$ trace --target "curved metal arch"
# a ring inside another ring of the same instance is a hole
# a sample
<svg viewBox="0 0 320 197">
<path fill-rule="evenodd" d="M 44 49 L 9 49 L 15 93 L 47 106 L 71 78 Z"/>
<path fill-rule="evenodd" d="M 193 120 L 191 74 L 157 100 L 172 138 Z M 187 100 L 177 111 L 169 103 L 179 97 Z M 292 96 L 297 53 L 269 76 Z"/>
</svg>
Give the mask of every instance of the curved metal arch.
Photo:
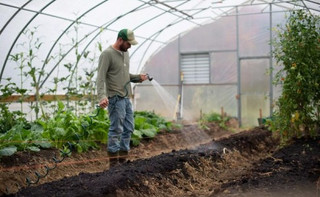
<svg viewBox="0 0 320 197">
<path fill-rule="evenodd" d="M 150 39 L 155 35 L 158 34 L 153 40 L 155 40 L 165 28 L 169 27 L 170 26 L 166 26 L 166 27 L 159 31 L 149 37 L 149 39 L 147 39 L 140 45 L 138 47 L 130 56 L 130 58 L 134 55 L 137 50 L 148 40 L 152 40 Z M 165 10 L 164 12 L 158 15 L 153 17 L 154 18 L 151 18 L 143 23 L 142 23 L 133 29 L 134 30 L 138 29 L 138 28 L 147 23 L 155 19 L 168 12 L 170 12 L 170 10 Z M 153 42 L 154 41 L 152 41 L 147 48 L 144 53 L 139 64 L 137 71 L 139 72 L 139 69 L 143 59 L 146 54 L 147 51 L 150 47 Z M 186 1 L 185 1 L 180 4 L 179 4 L 175 7 L 172 8 L 175 9 L 184 4 L 188 2 Z M 181 21 L 183 21 L 182 19 Z"/>
<path fill-rule="evenodd" d="M 135 30 L 145 24 L 166 13 L 170 12 L 170 10 L 165 10 L 163 13 L 159 14 L 156 16 L 148 20 L 143 23 L 142 23 L 133 29 L 134 30 Z M 90 41 L 87 45 L 82 51 L 80 57 L 81 58 L 85 52 L 85 51 L 88 47 L 101 32 L 99 33 L 92 39 Z M 77 61 L 76 65 L 75 65 L 70 78 L 69 82 L 68 87 L 70 87 L 72 79 L 72 77 L 74 73 L 76 68 L 77 68 L 79 61 Z M 187 1 L 184 2 L 178 5 L 174 8 L 172 9 L 174 9 L 186 3 Z M 147 2 L 141 1 L 145 4 L 142 4 L 142 6 L 146 4 L 149 4 L 150 6 L 150 2 L 153 2 L 151 1 Z M 117 20 L 123 17 L 122 15 L 117 17 Z M 135 8 L 137 9 L 132 10 L 133 13 L 135 11 L 139 8 Z M 112 24 L 113 22 L 117 21 L 116 20 L 112 22 L 112 23 L 108 24 L 108 26 Z M 131 13 L 131 11 L 125 14 L 126 15 L 128 14 Z M 132 57 L 132 56 L 133 55 L 129 56 Z M 185 20 L 184 18 L 183 20 Z"/>
<path fill-rule="evenodd" d="M 153 44 L 152 40 L 147 47 L 140 60 L 139 65 L 137 69 L 137 73 L 138 72 L 140 71 L 141 64 L 142 66 L 142 61 L 146 54 L 148 50 L 151 46 L 151 44 Z M 152 35 L 152 36 L 150 37 L 155 36 L 155 39 L 163 32 L 161 31 L 165 31 L 163 30 L 167 28 L 170 26 L 166 26 L 166 27 Z M 143 41 L 146 42 L 146 41 L 147 40 Z M 179 20 L 182 21 L 184 20 Z"/>
<path fill-rule="evenodd" d="M 49 51 L 44 61 L 43 65 L 41 69 L 43 71 L 45 67 L 48 62 L 49 58 L 51 54 L 51 53 L 58 42 L 67 31 L 80 19 L 88 13 L 90 12 L 99 6 L 108 1 L 109 0 L 105 0 L 92 7 L 86 11 L 72 22 L 60 35 L 56 40 Z M 41 75 L 39 75 L 38 81 L 40 81 L 41 77 Z"/>
<path fill-rule="evenodd" d="M 177 17 L 190 21 L 190 22 L 195 24 L 196 25 L 200 26 L 202 25 L 192 21 L 189 20 L 193 18 L 189 16 L 189 15 L 185 18 L 179 15 L 172 13 L 174 12 L 171 12 L 175 10 L 171 8 L 168 13 L 169 13 Z M 166 11 L 166 10 L 157 6 L 156 5 L 158 1 L 159 0 L 150 0 L 150 2 L 148 2 L 148 4 L 161 10 Z M 145 1 L 142 0 L 137 0 L 143 2 Z M 186 2 L 188 1 L 190 0 L 186 0 Z"/>
<path fill-rule="evenodd" d="M 9 50 L 2 68 L 0 75 L 0 81 L 1 83 L 3 73 L 7 62 L 11 52 L 18 39 L 20 36 L 28 26 L 41 12 L 52 4 L 55 0 L 50 1 L 48 4 L 47 4 L 38 12 L 29 20 L 19 33 L 15 39 Z"/>
<path fill-rule="evenodd" d="M 121 18 L 127 15 L 136 11 L 141 8 L 145 5 L 149 3 L 144 2 L 146 3 L 144 3 L 132 10 L 131 10 L 128 12 L 124 14 L 119 16 L 114 20 L 108 24 L 108 25 L 104 27 L 104 29 L 108 27 L 115 22 Z M 84 48 L 81 53 L 80 55 L 80 59 L 82 57 L 85 52 L 86 49 L 88 48 L 98 35 L 100 35 L 101 32 L 100 32 L 96 34 L 88 43 Z M 73 71 L 72 71 L 68 86 L 68 88 L 70 87 L 74 73 L 78 66 L 78 63 L 81 61 L 77 61 L 75 66 L 74 67 Z"/>
<path fill-rule="evenodd" d="M 189 22 L 193 22 L 189 20 L 191 18 L 189 17 L 187 18 L 179 17 L 182 18 L 180 21 L 173 23 L 172 23 L 168 25 L 164 28 L 155 33 L 148 38 L 151 38 L 156 35 L 157 36 L 153 39 L 150 39 L 150 40 L 154 40 L 159 36 L 161 32 L 165 30 L 167 28 L 178 23 L 183 21 L 184 20 L 188 20 Z M 147 51 L 150 47 L 153 42 L 154 41 L 152 41 L 147 48 L 144 53 L 139 64 L 137 71 L 139 71 L 143 59 L 146 54 Z M 139 45 L 137 49 L 132 53 L 130 57 L 132 57 L 137 50 L 148 40 L 149 40 L 149 39 L 146 39 L 143 43 Z M 199 9 L 199 11 L 193 14 L 192 17 L 193 19 L 193 15 L 195 15 L 205 10 L 210 9 L 208 8 L 210 7 L 206 8 Z M 156 7 L 163 10 L 163 9 L 156 6 L 153 7 Z M 194 24 L 198 24 L 196 25 L 201 26 L 200 24 L 196 23 Z M 142 2 L 144 1 L 140 0 L 138 1 L 142 1 Z M 179 5 L 177 7 L 181 5 L 179 3 Z M 183 2 L 185 3 L 188 1 Z M 171 8 L 174 9 L 175 11 L 175 8 Z M 154 6 L 151 4 L 150 4 L 150 5 Z M 151 0 L 153 1 L 155 0 Z M 155 2 L 157 2 L 156 0 Z M 166 12 L 168 12 L 167 10 Z"/>
<path fill-rule="evenodd" d="M 102 28 L 103 26 L 103 29 L 107 29 L 107 27 L 108 27 L 116 21 L 124 16 L 133 12 L 137 10 L 143 6 L 147 4 L 148 3 L 145 3 L 141 5 L 132 10 L 124 14 L 119 16 L 112 20 L 99 27 L 93 31 L 82 38 L 78 43 L 82 42 L 84 39 L 88 37 L 88 35 L 89 35 Z M 76 47 L 74 46 L 72 46 L 62 57 L 58 62 L 48 74 L 44 80 L 42 82 L 39 87 L 40 88 L 42 88 L 43 85 L 49 77 L 59 64 L 64 58 L 66 56 Z M 82 56 L 85 50 L 91 43 L 101 32 L 99 32 L 91 39 L 89 43 L 85 48 L 81 54 L 81 56 Z M 74 72 L 73 70 L 72 74 L 72 76 Z"/>
<path fill-rule="evenodd" d="M 29 4 L 32 0 L 29 0 L 29 1 L 22 5 L 22 7 L 18 8 L 18 9 L 10 18 L 3 27 L 0 32 L 0 36 L 6 27 L 12 20 L 25 6 Z"/>
<path fill-rule="evenodd" d="M 181 19 L 175 22 L 173 22 L 169 24 L 165 27 L 157 32 L 150 36 L 150 38 L 154 36 L 156 37 L 153 39 L 151 40 L 153 40 L 157 38 L 164 30 L 170 27 L 183 21 L 185 19 Z M 154 41 L 151 41 L 147 48 L 146 48 L 145 52 L 142 57 L 140 62 L 139 63 L 139 67 L 138 65 L 137 71 L 139 71 L 141 66 L 142 61 L 148 50 L 153 42 Z M 204 8 L 194 14 L 192 15 L 195 15 L 207 9 L 210 9 L 208 8 Z M 144 43 L 148 40 L 146 40 L 140 45 L 138 47 L 131 56 L 137 51 L 139 47 L 141 47 L 143 43 Z"/>
<path fill-rule="evenodd" d="M 165 10 L 165 11 L 153 17 L 137 26 L 133 29 L 133 31 L 137 29 L 147 23 L 157 18 L 166 13 L 170 12 L 170 10 Z M 186 3 L 187 1 L 182 2 L 184 3 L 179 4 L 174 8 L 176 8 Z"/>
</svg>

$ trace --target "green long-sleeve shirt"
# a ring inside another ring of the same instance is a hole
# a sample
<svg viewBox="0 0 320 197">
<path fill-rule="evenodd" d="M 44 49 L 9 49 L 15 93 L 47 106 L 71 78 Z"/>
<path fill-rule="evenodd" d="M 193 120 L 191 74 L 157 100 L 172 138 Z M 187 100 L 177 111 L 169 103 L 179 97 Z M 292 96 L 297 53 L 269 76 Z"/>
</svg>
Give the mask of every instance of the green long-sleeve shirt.
<svg viewBox="0 0 320 197">
<path fill-rule="evenodd" d="M 132 95 L 131 86 L 128 82 L 132 80 L 136 81 L 140 81 L 140 75 L 129 74 L 129 56 L 128 52 L 124 52 L 116 50 L 111 45 L 107 49 L 102 52 L 99 58 L 98 72 L 97 79 L 97 92 L 99 101 L 106 97 L 111 97 L 117 95 L 123 97 L 128 96 L 128 97 Z"/>
</svg>

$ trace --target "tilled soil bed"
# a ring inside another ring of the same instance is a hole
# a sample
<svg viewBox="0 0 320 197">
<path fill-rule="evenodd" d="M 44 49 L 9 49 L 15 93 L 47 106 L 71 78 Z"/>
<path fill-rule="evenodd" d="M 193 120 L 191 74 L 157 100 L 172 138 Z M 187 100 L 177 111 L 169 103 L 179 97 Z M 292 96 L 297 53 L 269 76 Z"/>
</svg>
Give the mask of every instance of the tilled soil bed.
<svg viewBox="0 0 320 197">
<path fill-rule="evenodd" d="M 198 142 L 206 142 L 195 147 L 189 146 L 180 150 L 173 148 L 169 153 L 167 149 L 160 154 L 150 157 L 145 154 L 145 158 L 134 158 L 126 163 L 101 172 L 89 173 L 81 173 L 76 176 L 68 177 L 58 180 L 22 189 L 17 193 L 10 196 L 280 196 L 318 196 L 317 183 L 320 173 L 320 138 L 305 138 L 295 139 L 286 146 L 279 148 L 279 143 L 266 128 L 260 127 L 230 135 L 228 132 L 223 132 L 213 125 L 206 135 L 212 139 L 198 140 L 199 136 L 189 135 L 187 140 L 192 140 L 192 136 Z M 183 134 L 170 133 L 159 136 L 168 140 L 161 140 L 161 144 L 165 141 L 177 145 L 179 140 L 184 140 L 175 137 Z M 139 148 L 151 149 L 152 140 L 145 143 Z M 148 150 L 140 149 L 133 149 L 132 153 L 136 154 Z M 217 138 L 213 137 L 213 133 L 227 137 Z M 191 134 L 201 134 L 200 130 Z M 198 127 L 188 127 L 187 129 L 195 129 Z"/>
<path fill-rule="evenodd" d="M 204 130 L 199 128 L 198 123 L 190 124 L 183 124 L 183 128 L 171 131 L 170 132 L 162 131 L 158 134 L 156 138 L 146 138 L 137 146 L 132 147 L 130 155 L 130 160 L 133 161 L 139 159 L 148 158 L 163 153 L 167 153 L 173 150 L 190 149 L 204 143 L 207 143 L 224 136 L 228 136 L 234 132 L 228 131 L 221 128 L 215 124 L 208 124 L 208 129 Z M 53 168 L 55 163 L 53 158 L 60 160 L 59 151 L 56 149 L 48 149 L 37 152 L 19 152 L 9 157 L 2 157 L 0 160 L 0 196 L 4 194 L 11 194 L 16 193 L 23 188 L 28 187 L 26 180 L 28 177 L 32 182 L 36 182 L 35 172 L 44 175 L 46 172 L 46 167 Z M 90 173 L 103 172 L 109 168 L 107 152 L 106 151 L 106 145 L 102 144 L 100 149 L 78 154 L 73 151 L 71 156 L 64 159 L 63 162 L 57 164 L 57 167 L 49 172 L 46 176 L 41 178 L 36 184 L 31 184 L 31 186 L 35 186 L 69 177 L 76 176 L 80 173 Z M 228 123 L 228 127 L 238 131 L 237 122 L 231 119 Z"/>
</svg>

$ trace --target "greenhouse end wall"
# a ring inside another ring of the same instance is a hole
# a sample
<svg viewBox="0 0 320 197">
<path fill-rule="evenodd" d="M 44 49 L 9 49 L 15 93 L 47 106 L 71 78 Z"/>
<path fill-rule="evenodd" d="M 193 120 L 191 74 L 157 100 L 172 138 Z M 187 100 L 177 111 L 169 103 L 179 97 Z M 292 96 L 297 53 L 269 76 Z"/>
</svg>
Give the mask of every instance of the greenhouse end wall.
<svg viewBox="0 0 320 197">
<path fill-rule="evenodd" d="M 168 91 L 175 100 L 176 105 L 181 104 L 181 115 L 184 120 L 194 121 L 199 120 L 201 113 L 219 113 L 223 110 L 228 116 L 240 118 L 241 126 L 257 126 L 260 116 L 266 117 L 270 116 L 272 107 L 272 99 L 278 96 L 273 93 L 272 76 L 269 72 L 274 63 L 270 56 L 271 52 L 270 42 L 272 25 L 278 24 L 285 19 L 283 14 L 278 14 L 271 18 L 270 14 L 251 15 L 250 13 L 258 11 L 255 6 L 239 9 L 239 13 L 221 18 L 214 22 L 192 30 L 185 34 L 178 37 L 152 57 L 146 64 L 143 71 L 153 75 L 156 81 Z M 197 54 L 200 53 L 208 53 L 210 57 L 210 76 L 209 83 L 201 84 L 187 84 L 181 80 L 181 55 L 188 54 Z M 179 108 L 173 104 L 168 108 L 164 107 L 166 100 L 154 90 L 156 87 L 150 84 L 142 84 L 135 87 L 135 94 L 139 96 L 134 99 L 136 110 L 146 110 L 153 111 L 170 119 L 176 118 L 176 113 L 179 112 Z"/>
</svg>

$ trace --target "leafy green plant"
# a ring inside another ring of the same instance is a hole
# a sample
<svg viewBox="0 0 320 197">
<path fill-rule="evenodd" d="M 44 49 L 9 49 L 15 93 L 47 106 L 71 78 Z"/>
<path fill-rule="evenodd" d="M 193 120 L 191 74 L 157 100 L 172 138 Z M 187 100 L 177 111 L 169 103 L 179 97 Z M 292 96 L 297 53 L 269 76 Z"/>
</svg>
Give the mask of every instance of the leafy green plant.
<svg viewBox="0 0 320 197">
<path fill-rule="evenodd" d="M 319 128 L 320 116 L 320 67 L 320 17 L 311 15 L 303 11 L 292 11 L 284 27 L 278 26 L 277 34 L 273 41 L 274 49 L 273 53 L 276 60 L 281 66 L 280 71 L 276 74 L 274 83 L 282 86 L 282 94 L 276 103 L 277 107 L 274 114 L 274 121 L 269 122 L 270 128 L 278 132 L 284 138 L 298 137 L 302 135 L 314 135 L 317 126 Z"/>
<path fill-rule="evenodd" d="M 71 62 L 64 64 L 65 68 L 67 68 L 69 74 L 67 77 L 58 79 L 58 76 L 55 80 L 55 84 L 61 81 L 66 81 L 68 85 L 62 89 L 66 91 L 67 101 L 67 108 L 74 110 L 77 115 L 85 113 L 93 110 L 96 102 L 95 91 L 95 81 L 94 76 L 97 70 L 97 61 L 99 56 L 97 55 L 96 50 L 90 51 L 81 51 L 79 47 L 82 40 L 83 39 L 79 40 L 80 23 L 77 21 L 73 27 L 72 31 L 67 31 L 67 35 L 71 35 L 71 43 L 69 43 L 74 49 L 74 54 L 75 60 Z M 86 61 L 85 66 L 82 73 L 85 75 L 80 75 L 80 60 Z M 95 48 L 102 52 L 102 46 L 99 41 Z M 79 100 L 71 102 L 70 97 L 78 97 Z M 88 96 L 87 99 L 80 99 L 84 95 Z M 66 54 L 60 56 L 63 58 Z"/>
<path fill-rule="evenodd" d="M 26 62 L 27 68 L 29 69 L 26 73 L 25 71 L 25 76 L 27 76 L 31 77 L 32 83 L 31 81 L 31 85 L 34 89 L 35 93 L 35 100 L 36 98 L 35 106 L 30 107 L 34 109 L 37 119 L 39 116 L 39 112 L 41 108 L 42 115 L 45 116 L 46 115 L 43 108 L 41 103 L 40 86 L 39 78 L 44 75 L 44 71 L 39 68 L 36 67 L 34 61 L 36 57 L 37 59 L 37 55 L 43 43 L 41 41 L 39 37 L 35 37 L 37 31 L 37 27 L 32 28 L 34 29 L 28 29 L 23 33 L 27 36 L 28 40 L 27 53 L 24 54 L 26 55 L 21 55 L 21 58 L 25 58 L 26 59 L 21 62 Z"/>
<path fill-rule="evenodd" d="M 78 152 L 82 152 L 86 151 L 90 148 L 97 148 L 98 146 L 97 142 L 102 143 L 107 143 L 107 135 L 109 127 L 109 123 L 107 115 L 105 110 L 99 109 L 99 114 L 95 116 L 91 115 L 84 115 L 79 118 L 70 110 L 65 110 L 65 106 L 60 100 L 58 103 L 58 109 L 55 115 L 47 121 L 37 121 L 44 127 L 44 137 L 50 140 L 55 148 L 61 148 L 68 143 L 74 146 Z"/>
<path fill-rule="evenodd" d="M 20 88 L 17 88 L 15 92 L 21 95 L 20 101 L 19 99 L 20 105 L 20 109 L 22 113 L 23 111 L 23 100 L 27 91 L 27 89 L 24 89 L 23 86 L 23 82 L 24 70 L 26 58 L 24 58 L 24 53 L 22 52 L 11 55 L 10 54 L 10 59 L 15 62 L 18 66 L 20 73 Z"/>
<path fill-rule="evenodd" d="M 87 151 L 91 148 L 99 148 L 98 143 L 106 144 L 108 137 L 109 121 L 106 110 L 98 109 L 92 114 L 88 114 L 77 117 L 71 110 L 66 110 L 64 105 L 60 100 L 58 103 L 58 108 L 55 115 L 51 118 L 47 120 L 37 119 L 33 124 L 26 121 L 16 121 L 12 127 L 6 132 L 0 135 L 0 156 L 9 156 L 18 151 L 23 151 L 27 150 L 34 151 L 40 151 L 40 148 L 48 148 L 52 146 L 56 148 L 61 149 L 63 153 L 71 153 L 71 148 L 75 148 L 76 152 L 83 152 Z"/>
<path fill-rule="evenodd" d="M 30 150 L 31 151 L 40 151 L 40 148 L 50 148 L 51 146 L 47 139 L 46 139 L 42 136 L 43 130 L 43 129 L 40 124 L 32 123 L 18 122 L 20 123 L 15 124 L 10 130 L 3 134 L 0 134 L 0 157 L 3 156 L 9 156 L 14 154 L 15 152 L 20 151 Z"/>
<path fill-rule="evenodd" d="M 80 153 L 85 152 L 92 148 L 92 149 L 99 148 L 98 144 L 106 144 L 108 139 L 108 132 L 110 124 L 107 112 L 108 111 L 98 108 L 91 114 L 85 114 L 78 117 L 71 110 L 67 109 L 61 101 L 58 101 L 58 108 L 52 117 L 48 119 L 38 119 L 32 123 L 25 121 L 16 122 L 6 133 L 0 135 L 0 156 L 9 156 L 19 151 L 23 151 L 27 150 L 32 151 L 40 151 L 41 148 L 45 148 L 54 147 L 60 149 L 63 154 L 70 155 L 73 150 L 75 150 Z M 178 128 L 179 125 L 174 124 L 151 112 L 141 111 L 143 112 L 135 112 L 134 116 L 135 120 L 135 129 L 131 139 L 134 146 L 138 145 L 143 138 L 153 138 L 161 131 L 170 131 L 174 128 Z"/>
<path fill-rule="evenodd" d="M 8 107 L 8 105 L 12 102 L 8 102 L 4 103 L 0 103 L 0 133 L 4 133 L 11 129 L 13 126 L 19 122 L 26 122 L 25 115 L 22 111 L 10 111 Z M 11 82 L 11 78 L 7 79 L 7 84 L 5 85 L 0 84 L 0 93 L 1 91 L 0 99 L 6 99 L 10 96 L 11 96 L 16 92 L 23 92 L 25 91 L 17 87 L 15 83 Z"/>
<path fill-rule="evenodd" d="M 28 121 L 25 118 L 25 114 L 19 111 L 11 111 L 9 110 L 7 105 L 5 104 L 0 104 L 0 133 L 5 133 L 11 129 L 12 127 L 20 122 L 22 122 L 24 123 Z"/>
<path fill-rule="evenodd" d="M 44 75 L 44 71 L 37 67 L 35 61 L 38 57 L 39 52 L 43 43 L 38 36 L 36 38 L 37 27 L 33 27 L 33 29 L 26 29 L 23 33 L 28 42 L 17 45 L 23 47 L 23 51 L 10 55 L 10 60 L 16 62 L 17 65 L 20 71 L 20 88 L 16 88 L 16 93 L 21 96 L 20 100 L 21 106 L 21 112 L 23 112 L 23 106 L 22 104 L 23 100 L 26 96 L 27 89 L 24 89 L 24 85 L 23 82 L 27 79 L 31 79 L 30 85 L 34 88 L 35 102 L 35 106 L 31 102 L 31 109 L 33 109 L 38 119 L 39 115 L 40 108 L 43 116 L 47 116 L 46 115 L 42 106 L 41 100 L 40 85 L 40 78 Z"/>
<path fill-rule="evenodd" d="M 205 124 L 212 122 L 219 124 L 220 127 L 227 130 L 228 129 L 226 123 L 230 118 L 231 117 L 222 117 L 220 114 L 213 112 L 212 113 L 206 114 L 203 115 L 199 122 L 200 127 L 203 129 L 208 129 L 207 125 Z"/>
<path fill-rule="evenodd" d="M 143 138 L 147 137 L 148 138 L 154 138 L 157 134 L 159 132 L 164 130 L 169 131 L 171 131 L 175 125 L 172 124 L 172 122 L 167 121 L 162 117 L 159 116 L 152 112 L 142 111 L 135 111 L 134 113 L 135 129 L 132 135 L 131 140 L 133 145 L 137 146 Z"/>
</svg>

